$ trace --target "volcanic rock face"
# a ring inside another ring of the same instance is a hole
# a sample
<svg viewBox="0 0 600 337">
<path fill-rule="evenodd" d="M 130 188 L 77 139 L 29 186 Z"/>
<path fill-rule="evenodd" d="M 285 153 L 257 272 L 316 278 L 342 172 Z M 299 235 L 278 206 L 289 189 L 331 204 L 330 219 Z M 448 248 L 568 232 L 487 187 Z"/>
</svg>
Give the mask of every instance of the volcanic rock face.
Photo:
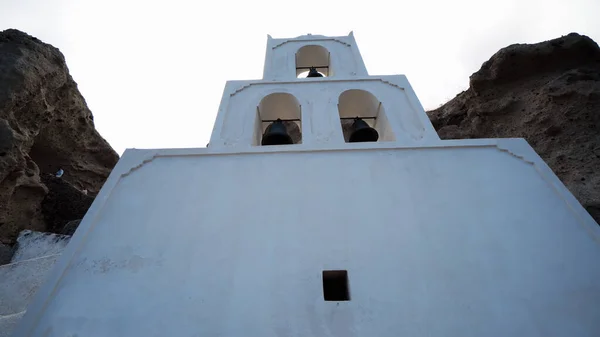
<svg viewBox="0 0 600 337">
<path fill-rule="evenodd" d="M 427 112 L 441 139 L 480 138 L 498 138 L 521 137 L 528 141 L 594 218 L 600 224 L 600 49 L 594 41 L 587 37 L 572 33 L 560 38 L 532 45 L 522 44 L 511 45 L 499 51 L 483 64 L 481 69 L 470 77 L 470 87 L 440 108 Z"/>
<path fill-rule="evenodd" d="M 93 196 L 98 192 L 118 159 L 118 155 L 95 129 L 92 115 L 69 73 L 63 56 L 59 50 L 17 30 L 0 31 L 0 242 L 12 244 L 21 230 L 26 229 L 45 231 L 61 227 L 56 222 L 74 220 L 76 215 L 65 214 L 63 206 L 61 214 L 53 214 L 52 207 L 58 207 L 57 201 L 63 200 L 60 195 L 64 189 L 70 191 L 67 199 L 78 200 L 84 204 L 89 203 L 85 194 Z M 63 168 L 62 184 L 46 184 L 41 180 L 41 176 L 55 173 Z M 52 199 L 45 204 L 54 206 L 43 209 L 42 205 L 49 194 Z M 65 188 L 63 184 L 69 184 L 73 189 Z M 53 187 L 62 189 L 53 193 Z M 81 194 L 80 199 L 72 194 Z"/>
</svg>

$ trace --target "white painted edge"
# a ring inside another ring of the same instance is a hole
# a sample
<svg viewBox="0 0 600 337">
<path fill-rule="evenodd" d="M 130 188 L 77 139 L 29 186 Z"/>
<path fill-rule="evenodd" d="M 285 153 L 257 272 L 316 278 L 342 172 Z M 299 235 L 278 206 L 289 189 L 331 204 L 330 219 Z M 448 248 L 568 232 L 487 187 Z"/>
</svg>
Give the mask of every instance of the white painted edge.
<svg viewBox="0 0 600 337">
<path fill-rule="evenodd" d="M 314 38 L 307 38 L 306 36 L 302 36 L 297 38 L 285 39 L 272 39 L 279 41 L 284 41 L 276 44 L 272 47 L 273 50 L 287 43 L 306 42 L 329 41 L 336 42 L 348 47 L 351 47 L 351 44 L 344 41 L 346 37 L 327 37 L 318 35 L 314 35 L 313 34 Z"/>
<path fill-rule="evenodd" d="M 540 175 L 549 185 L 563 200 L 578 219 L 578 221 L 597 243 L 600 244 L 600 226 L 585 209 L 547 164 L 535 151 L 528 143 L 525 139 L 519 138 L 515 139 L 496 139 L 497 143 L 496 147 L 501 151 L 504 151 L 533 166 Z"/>
<path fill-rule="evenodd" d="M 20 312 L 7 315 L 0 315 L 0 319 L 5 319 L 21 315 L 25 313 L 25 311 L 22 311 Z"/>
<path fill-rule="evenodd" d="M 431 141 L 427 144 L 416 146 L 400 146 L 396 144 L 376 143 L 348 143 L 337 146 L 314 149 L 314 146 L 306 146 L 302 144 L 267 147 L 256 147 L 244 148 L 242 152 L 237 148 L 221 148 L 149 149 L 127 149 L 115 167 L 80 224 L 70 243 L 64 251 L 44 283 L 38 290 L 30 304 L 25 315 L 20 321 L 12 336 L 31 336 L 48 303 L 54 295 L 55 291 L 71 262 L 78 254 L 85 245 L 87 239 L 94 227 L 103 207 L 114 189 L 121 179 L 133 173 L 156 158 L 165 157 L 244 155 L 266 153 L 335 152 L 341 151 L 366 150 L 411 150 L 457 148 L 472 148 L 493 147 L 533 166 L 542 177 L 564 201 L 575 215 L 579 222 L 598 244 L 600 244 L 600 227 L 548 166 L 527 142 L 521 138 L 509 138 L 505 139 L 480 139 Z"/>
<path fill-rule="evenodd" d="M 227 81 L 225 87 L 237 85 L 237 88 L 230 91 L 229 95 L 233 96 L 246 89 L 251 86 L 278 85 L 286 84 L 287 85 L 300 85 L 310 83 L 321 83 L 344 82 L 380 82 L 404 91 L 406 87 L 410 87 L 410 85 L 406 79 L 405 75 L 387 75 L 383 76 L 370 76 L 336 77 L 314 78 L 305 78 L 289 80 L 265 80 L 261 79 L 253 80 L 245 80 Z"/>
</svg>

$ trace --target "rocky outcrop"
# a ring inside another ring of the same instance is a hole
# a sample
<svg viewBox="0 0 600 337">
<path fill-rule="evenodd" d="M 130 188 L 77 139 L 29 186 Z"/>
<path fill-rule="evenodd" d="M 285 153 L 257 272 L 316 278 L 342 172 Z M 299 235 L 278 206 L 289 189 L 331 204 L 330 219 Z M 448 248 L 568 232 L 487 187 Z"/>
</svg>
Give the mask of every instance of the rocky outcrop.
<svg viewBox="0 0 600 337">
<path fill-rule="evenodd" d="M 482 65 L 481 69 L 471 76 L 469 88 L 441 107 L 428 113 L 433 124 L 442 139 L 523 137 L 529 142 L 594 218 L 600 222 L 600 49 L 594 41 L 587 37 L 573 33 L 557 39 L 536 44 L 515 44 L 502 49 Z"/>
<path fill-rule="evenodd" d="M 53 174 L 60 169 L 65 170 L 61 180 L 82 194 L 95 195 L 99 190 L 118 159 L 118 155 L 95 129 L 91 112 L 70 75 L 64 58 L 58 49 L 24 33 L 13 29 L 0 32 L 0 242 L 12 244 L 21 230 L 26 229 L 49 231 L 61 226 L 54 221 L 74 220 L 71 215 L 61 214 L 57 217 L 48 207 L 44 208 L 44 201 L 48 196 L 53 200 L 69 200 L 59 196 L 62 192 L 53 188 L 65 189 L 63 184 L 48 186 L 40 177 L 46 174 Z"/>
</svg>

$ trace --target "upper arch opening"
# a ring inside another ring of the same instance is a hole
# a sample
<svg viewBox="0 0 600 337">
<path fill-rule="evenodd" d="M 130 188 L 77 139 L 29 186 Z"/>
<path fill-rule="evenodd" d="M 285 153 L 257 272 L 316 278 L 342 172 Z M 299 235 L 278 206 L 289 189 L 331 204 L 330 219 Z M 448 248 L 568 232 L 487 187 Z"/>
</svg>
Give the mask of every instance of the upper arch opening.
<svg viewBox="0 0 600 337">
<path fill-rule="evenodd" d="M 305 77 L 312 66 L 321 74 L 326 77 L 330 77 L 330 53 L 326 48 L 319 45 L 307 45 L 298 49 L 295 56 L 296 60 L 296 76 L 300 78 Z"/>
</svg>

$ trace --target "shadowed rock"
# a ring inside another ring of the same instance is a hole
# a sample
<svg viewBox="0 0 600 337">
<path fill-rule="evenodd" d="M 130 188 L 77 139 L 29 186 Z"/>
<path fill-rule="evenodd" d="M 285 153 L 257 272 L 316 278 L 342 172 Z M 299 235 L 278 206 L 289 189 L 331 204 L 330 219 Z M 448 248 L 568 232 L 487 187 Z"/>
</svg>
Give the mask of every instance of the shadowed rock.
<svg viewBox="0 0 600 337">
<path fill-rule="evenodd" d="M 502 49 L 483 64 L 482 68 L 470 77 L 470 87 L 439 108 L 427 113 L 441 138 L 446 139 L 523 137 L 528 141 L 594 218 L 600 223 L 600 132 L 600 47 L 588 37 L 573 33 L 557 39 L 535 44 L 515 44 Z"/>
<path fill-rule="evenodd" d="M 87 190 L 91 196 L 98 192 L 118 159 L 118 155 L 95 129 L 92 115 L 69 73 L 64 57 L 58 49 L 17 30 L 11 29 L 0 32 L 0 242 L 12 244 L 21 230 L 26 229 L 48 231 L 57 226 L 47 224 L 48 212 L 42 212 L 42 203 L 49 191 L 40 178 L 40 174 L 53 174 L 62 168 L 65 172 L 62 179 L 79 191 Z"/>
</svg>

